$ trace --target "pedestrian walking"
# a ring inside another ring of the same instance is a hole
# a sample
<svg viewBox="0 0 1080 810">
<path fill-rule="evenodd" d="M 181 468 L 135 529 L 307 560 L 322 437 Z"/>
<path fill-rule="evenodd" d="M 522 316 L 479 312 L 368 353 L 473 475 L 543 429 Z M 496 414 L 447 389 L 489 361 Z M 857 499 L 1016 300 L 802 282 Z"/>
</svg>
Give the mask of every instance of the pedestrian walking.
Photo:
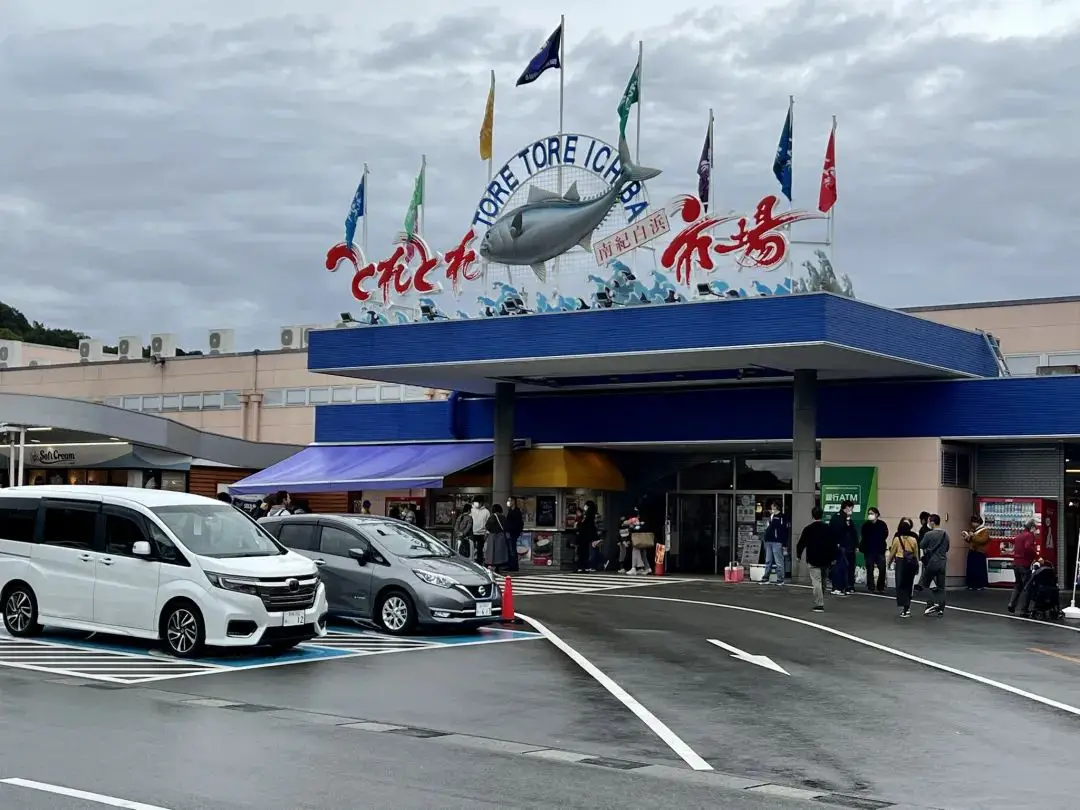
<svg viewBox="0 0 1080 810">
<path fill-rule="evenodd" d="M 506 538 L 508 554 L 507 568 L 508 572 L 517 572 L 519 568 L 519 561 L 518 542 L 524 530 L 524 518 L 518 498 L 510 497 L 507 502 L 506 527 Z"/>
<path fill-rule="evenodd" d="M 870 507 L 867 512 L 867 518 L 861 528 L 860 550 L 863 554 L 866 568 L 866 585 L 868 593 L 885 593 L 887 578 L 887 567 L 886 558 L 889 544 L 888 525 L 881 519 L 879 510 L 875 507 Z"/>
<path fill-rule="evenodd" d="M 266 515 L 271 517 L 291 514 L 291 497 L 287 491 L 282 490 L 275 493 L 272 497 L 272 502 Z"/>
<path fill-rule="evenodd" d="M 503 573 L 508 563 L 508 547 L 506 539 L 507 535 L 502 506 L 498 504 L 493 504 L 486 526 L 487 532 L 486 536 L 487 540 L 485 548 L 483 562 L 489 570 L 498 573 Z"/>
<path fill-rule="evenodd" d="M 963 532 L 962 536 L 969 547 L 966 564 L 966 580 L 967 588 L 973 591 L 982 590 L 988 587 L 988 573 L 986 549 L 990 539 L 989 530 L 979 515 L 973 515 L 971 519 L 971 530 Z"/>
<path fill-rule="evenodd" d="M 587 501 L 585 511 L 578 513 L 575 542 L 576 548 L 576 573 L 590 573 L 594 570 L 591 558 L 595 544 L 599 539 L 596 523 L 596 504 L 592 501 Z"/>
<path fill-rule="evenodd" d="M 930 517 L 930 513 L 926 511 L 921 511 L 919 517 L 920 523 L 920 527 L 918 531 L 918 538 L 920 542 L 929 530 L 928 522 Z"/>
<path fill-rule="evenodd" d="M 836 543 L 839 550 L 837 562 L 841 564 L 840 569 L 844 574 L 844 578 L 838 580 L 837 567 L 833 568 L 833 577 L 834 591 L 839 590 L 845 594 L 854 593 L 855 577 L 856 551 L 858 544 L 858 537 L 852 519 L 854 505 L 852 501 L 846 500 L 841 503 L 841 508 L 832 518 L 829 525 Z"/>
<path fill-rule="evenodd" d="M 764 534 L 764 542 L 766 566 L 761 582 L 765 585 L 769 583 L 772 570 L 776 569 L 776 584 L 781 586 L 785 584 L 785 564 L 784 549 L 787 544 L 787 530 L 785 520 L 778 503 L 774 501 L 769 505 L 769 518 Z"/>
<path fill-rule="evenodd" d="M 454 549 L 462 556 L 467 558 L 471 557 L 471 541 L 473 534 L 473 520 L 468 507 L 461 507 L 452 525 L 452 540 Z"/>
<path fill-rule="evenodd" d="M 1028 606 L 1028 599 L 1024 598 L 1027 592 L 1027 584 L 1030 579 L 1032 566 L 1038 557 L 1037 541 L 1035 534 L 1039 524 L 1034 520 L 1028 520 L 1023 531 L 1013 539 L 1013 558 L 1014 586 L 1007 609 L 1009 613 L 1015 613 L 1018 604 L 1022 599 L 1021 610 L 1022 615 L 1026 615 Z"/>
<path fill-rule="evenodd" d="M 892 539 L 889 551 L 889 564 L 894 570 L 896 589 L 896 599 L 901 618 L 909 618 L 913 589 L 919 570 L 919 541 L 910 518 L 905 517 L 899 522 L 897 530 Z"/>
<path fill-rule="evenodd" d="M 819 507 L 813 507 L 812 512 L 812 522 L 802 529 L 796 548 L 796 558 L 804 557 L 808 566 L 813 592 L 814 612 L 824 612 L 824 581 L 828 575 L 829 568 L 836 558 L 837 550 L 830 527 L 822 521 L 823 513 Z"/>
<path fill-rule="evenodd" d="M 940 528 L 941 518 L 936 514 L 930 514 L 928 522 L 928 531 L 924 534 L 920 543 L 920 550 L 923 567 L 922 585 L 929 588 L 928 605 L 923 615 L 940 617 L 944 615 L 946 604 L 946 580 L 947 558 L 950 546 L 950 540 L 946 531 Z"/>
<path fill-rule="evenodd" d="M 635 507 L 633 516 L 629 519 L 631 552 L 631 568 L 627 573 L 631 575 L 648 575 L 652 573 L 648 558 L 648 552 L 655 547 L 655 534 L 650 530 L 652 525 L 647 525 L 641 515 L 640 508 Z"/>
<path fill-rule="evenodd" d="M 492 513 L 484 505 L 483 498 L 478 497 L 473 500 L 470 512 L 472 523 L 472 539 L 474 558 L 477 563 L 483 565 L 485 561 L 485 548 L 488 531 L 487 526 Z"/>
<path fill-rule="evenodd" d="M 619 521 L 618 542 L 618 561 L 617 568 L 624 573 L 628 573 L 632 570 L 632 566 L 630 518 L 626 516 L 622 516 Z"/>
</svg>

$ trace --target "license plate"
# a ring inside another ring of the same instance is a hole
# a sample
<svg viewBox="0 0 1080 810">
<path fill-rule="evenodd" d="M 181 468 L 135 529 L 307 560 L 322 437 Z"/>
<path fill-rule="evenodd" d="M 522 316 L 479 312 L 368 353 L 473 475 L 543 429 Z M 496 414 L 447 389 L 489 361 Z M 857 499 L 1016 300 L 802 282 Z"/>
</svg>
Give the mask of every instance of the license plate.
<svg viewBox="0 0 1080 810">
<path fill-rule="evenodd" d="M 283 626 L 287 627 L 300 626 L 305 624 L 305 611 L 289 611 L 284 613 L 283 618 Z"/>
<path fill-rule="evenodd" d="M 489 602 L 478 602 L 476 605 L 476 617 L 490 617 L 492 614 L 492 604 Z"/>
</svg>

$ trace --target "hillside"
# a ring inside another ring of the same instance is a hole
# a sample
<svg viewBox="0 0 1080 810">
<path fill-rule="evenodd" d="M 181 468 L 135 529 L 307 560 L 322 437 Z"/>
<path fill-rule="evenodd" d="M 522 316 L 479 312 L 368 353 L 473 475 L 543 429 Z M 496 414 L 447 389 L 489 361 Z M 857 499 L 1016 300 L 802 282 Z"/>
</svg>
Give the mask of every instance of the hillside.
<svg viewBox="0 0 1080 810">
<path fill-rule="evenodd" d="M 30 320 L 19 310 L 0 301 L 0 340 L 14 340 L 54 347 L 77 349 L 81 340 L 90 337 L 82 333 L 68 329 L 47 327 L 44 323 Z M 180 356 L 191 355 L 201 355 L 202 351 L 186 351 L 178 349 L 176 353 Z M 102 350 L 106 353 L 117 354 L 118 349 L 115 345 L 111 346 L 105 345 Z M 143 346 L 143 356 L 149 358 L 150 354 L 149 346 Z"/>
</svg>

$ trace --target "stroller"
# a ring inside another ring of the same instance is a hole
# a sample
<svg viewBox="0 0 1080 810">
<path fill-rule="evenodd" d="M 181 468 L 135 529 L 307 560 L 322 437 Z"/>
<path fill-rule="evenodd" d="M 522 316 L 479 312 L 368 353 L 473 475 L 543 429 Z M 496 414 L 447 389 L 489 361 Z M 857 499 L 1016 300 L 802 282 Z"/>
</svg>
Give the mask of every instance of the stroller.
<svg viewBox="0 0 1080 810">
<path fill-rule="evenodd" d="M 1031 578 L 1027 586 L 1028 592 L 1028 603 L 1032 618 L 1055 621 L 1065 617 L 1060 605 L 1060 592 L 1055 568 L 1046 562 L 1037 567 L 1032 573 Z"/>
</svg>

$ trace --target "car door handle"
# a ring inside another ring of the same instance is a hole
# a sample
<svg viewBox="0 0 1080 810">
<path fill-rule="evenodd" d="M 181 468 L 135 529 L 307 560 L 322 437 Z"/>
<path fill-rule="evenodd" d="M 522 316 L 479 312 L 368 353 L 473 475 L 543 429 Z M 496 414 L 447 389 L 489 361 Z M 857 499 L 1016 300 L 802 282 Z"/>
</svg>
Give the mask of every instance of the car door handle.
<svg viewBox="0 0 1080 810">
<path fill-rule="evenodd" d="M 80 559 L 84 562 L 89 562 L 93 561 L 93 556 L 88 553 L 84 553 L 80 555 Z"/>
<path fill-rule="evenodd" d="M 322 566 L 326 564 L 326 561 L 322 559 L 317 559 L 313 560 L 314 564 L 318 566 Z"/>
<path fill-rule="evenodd" d="M 100 561 L 103 565 L 108 565 L 106 566 L 112 565 L 114 561 L 111 557 L 103 557 Z"/>
</svg>

